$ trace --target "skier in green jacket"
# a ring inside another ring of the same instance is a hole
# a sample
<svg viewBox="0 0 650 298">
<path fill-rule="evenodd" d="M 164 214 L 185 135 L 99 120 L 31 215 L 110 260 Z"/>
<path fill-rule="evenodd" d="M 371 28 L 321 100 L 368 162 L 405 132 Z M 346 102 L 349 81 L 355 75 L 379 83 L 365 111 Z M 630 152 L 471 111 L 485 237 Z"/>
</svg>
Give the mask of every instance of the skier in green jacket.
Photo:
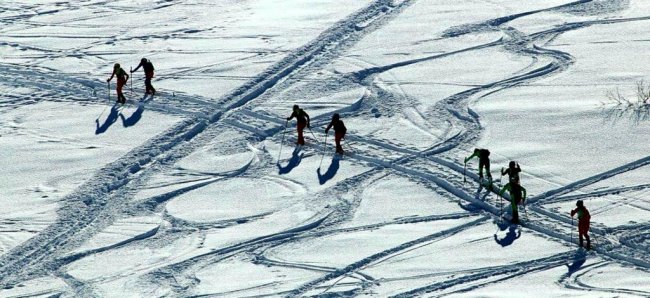
<svg viewBox="0 0 650 298">
<path fill-rule="evenodd" d="M 468 157 L 464 159 L 465 164 L 473 158 L 476 157 L 480 158 L 479 159 L 479 178 L 483 180 L 483 168 L 485 168 L 490 184 L 492 181 L 492 177 L 490 171 L 490 158 L 489 160 L 490 151 L 486 149 L 482 149 L 476 148 L 471 156 Z"/>
<path fill-rule="evenodd" d="M 519 164 L 514 161 L 510 161 L 508 169 L 501 169 L 501 175 L 508 175 L 509 177 L 509 182 L 511 183 L 515 183 L 519 184 L 520 182 L 520 178 L 519 174 L 521 171 Z"/>
<path fill-rule="evenodd" d="M 519 224 L 518 205 L 525 202 L 526 196 L 526 189 L 521 186 L 520 184 L 516 183 L 508 183 L 503 187 L 499 193 L 502 198 L 504 193 L 508 189 L 510 196 L 510 200 L 512 212 L 512 218 L 511 222 L 514 224 Z"/>
</svg>

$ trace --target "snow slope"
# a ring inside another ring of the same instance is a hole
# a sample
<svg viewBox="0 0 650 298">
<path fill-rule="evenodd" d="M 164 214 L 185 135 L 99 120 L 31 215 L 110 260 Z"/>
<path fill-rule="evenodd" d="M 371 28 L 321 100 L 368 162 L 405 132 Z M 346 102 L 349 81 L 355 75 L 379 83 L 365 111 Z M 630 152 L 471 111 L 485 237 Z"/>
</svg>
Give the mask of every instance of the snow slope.
<svg viewBox="0 0 650 298">
<path fill-rule="evenodd" d="M 619 107 L 608 101 L 605 92 L 617 89 L 631 97 L 638 81 L 647 78 L 648 4 L 641 0 L 463 1 L 386 0 L 344 1 L 37 1 L 0 2 L 0 170 L 0 297 L 44 296 L 121 297 L 305 296 L 602 297 L 650 297 L 649 200 L 648 107 Z M 521 226 L 511 226 L 499 216 L 508 209 L 505 201 L 478 184 L 475 159 L 464 168 L 463 159 L 476 147 L 490 148 L 495 187 L 502 184 L 498 172 L 511 159 L 523 167 L 522 182 L 529 195 Z M 156 65 L 156 96 L 143 96 L 142 72 L 133 73 L 134 85 L 126 90 L 128 105 L 114 106 L 115 94 L 105 83 L 114 62 L 133 68 L 143 56 Z M 580 198 L 591 211 L 594 252 L 577 249 L 575 226 L 568 213 Z M 295 123 L 285 121 L 295 103 L 310 113 L 312 128 L 306 131 L 307 146 L 295 148 Z M 332 135 L 323 131 L 333 113 L 340 113 L 348 128 L 343 157 L 334 156 Z"/>
</svg>

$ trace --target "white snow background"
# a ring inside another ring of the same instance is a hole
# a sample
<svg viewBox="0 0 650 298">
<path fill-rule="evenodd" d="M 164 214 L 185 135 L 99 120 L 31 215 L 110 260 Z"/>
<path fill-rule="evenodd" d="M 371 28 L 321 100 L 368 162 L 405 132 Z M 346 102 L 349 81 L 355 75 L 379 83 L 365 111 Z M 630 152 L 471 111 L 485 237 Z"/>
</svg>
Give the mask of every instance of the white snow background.
<svg viewBox="0 0 650 298">
<path fill-rule="evenodd" d="M 650 108 L 646 105 L 617 105 L 605 95 L 612 89 L 633 100 L 637 81 L 650 81 L 650 1 L 644 0 L 334 0 L 106 1 L 2 0 L 0 8 L 0 297 L 262 297 L 266 296 L 633 297 L 650 297 L 650 170 Z M 502 184 L 498 171 L 513 159 L 523 167 L 522 182 L 529 196 L 520 226 L 509 226 L 500 216 L 504 201 L 478 184 L 477 160 L 471 161 L 464 176 L 463 160 L 476 146 L 490 149 L 495 187 Z M 115 62 L 134 68 L 144 56 L 156 66 L 156 96 L 144 96 L 143 72 L 133 73 L 126 106 L 114 106 L 115 92 L 105 84 Z M 593 251 L 578 250 L 575 223 L 568 214 L 580 198 L 592 214 Z M 293 104 L 300 104 L 312 117 L 312 131 L 306 130 L 307 146 L 295 151 L 295 120 L 284 126 Z M 342 158 L 335 157 L 332 132 L 325 141 L 324 129 L 333 113 L 340 113 L 348 129 Z"/>
</svg>

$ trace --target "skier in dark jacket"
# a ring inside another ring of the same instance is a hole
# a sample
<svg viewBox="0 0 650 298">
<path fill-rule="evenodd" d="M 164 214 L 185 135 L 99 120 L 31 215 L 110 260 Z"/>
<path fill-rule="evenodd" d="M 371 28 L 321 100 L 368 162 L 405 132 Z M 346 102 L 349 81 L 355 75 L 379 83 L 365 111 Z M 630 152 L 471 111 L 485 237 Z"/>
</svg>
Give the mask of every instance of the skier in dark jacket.
<svg viewBox="0 0 650 298">
<path fill-rule="evenodd" d="M 335 132 L 335 136 L 336 152 L 337 153 L 341 155 L 345 153 L 344 152 L 341 145 L 341 141 L 345 136 L 347 130 L 342 120 L 340 120 L 340 115 L 336 112 L 332 117 L 332 119 L 330 123 L 325 130 L 326 134 L 328 134 L 329 129 L 333 127 Z"/>
<path fill-rule="evenodd" d="M 485 167 L 486 172 L 488 178 L 490 182 L 492 181 L 492 177 L 490 171 L 490 161 L 489 157 L 490 153 L 489 150 L 476 148 L 471 156 L 468 157 L 464 159 L 465 164 L 473 158 L 476 157 L 480 158 L 479 159 L 479 175 L 480 179 L 483 179 L 483 168 Z"/>
<path fill-rule="evenodd" d="M 145 94 L 150 94 L 154 95 L 156 91 L 154 87 L 152 86 L 151 81 L 154 75 L 154 67 L 152 63 L 147 59 L 146 58 L 142 58 L 140 63 L 135 69 L 131 71 L 131 73 L 135 72 L 141 67 L 143 68 L 145 75 L 145 82 L 146 90 Z"/>
<path fill-rule="evenodd" d="M 129 75 L 122 69 L 119 63 L 115 63 L 114 66 L 113 72 L 107 82 L 110 82 L 115 75 L 117 78 L 117 85 L 116 90 L 118 99 L 117 100 L 118 103 L 124 104 L 126 101 L 126 99 L 122 92 L 123 87 L 129 79 Z"/>
<path fill-rule="evenodd" d="M 509 183 L 513 183 L 520 184 L 520 178 L 519 174 L 521 171 L 519 164 L 514 161 L 510 161 L 508 169 L 501 169 L 501 175 L 508 175 L 509 177 Z"/>
<path fill-rule="evenodd" d="M 286 118 L 287 122 L 288 121 L 295 117 L 297 120 L 297 129 L 298 139 L 296 144 L 301 145 L 305 144 L 304 136 L 303 135 L 303 131 L 305 127 L 310 127 L 310 118 L 308 114 L 304 110 L 300 109 L 298 105 L 293 105 L 293 112 L 290 117 Z"/>
<path fill-rule="evenodd" d="M 584 247 L 583 244 L 583 235 L 586 239 L 587 243 L 586 249 L 589 250 L 591 249 L 590 238 L 588 233 L 590 226 L 590 216 L 589 212 L 584 205 L 583 200 L 578 200 L 576 204 L 577 208 L 571 211 L 572 218 L 576 213 L 578 216 L 578 229 L 579 235 L 580 247 Z"/>
<path fill-rule="evenodd" d="M 523 203 L 526 198 L 526 189 L 521 186 L 517 183 L 507 183 L 501 190 L 499 194 L 502 198 L 505 191 L 508 190 L 510 195 L 510 199 L 512 214 L 512 218 L 511 222 L 514 224 L 519 224 L 518 205 Z"/>
</svg>

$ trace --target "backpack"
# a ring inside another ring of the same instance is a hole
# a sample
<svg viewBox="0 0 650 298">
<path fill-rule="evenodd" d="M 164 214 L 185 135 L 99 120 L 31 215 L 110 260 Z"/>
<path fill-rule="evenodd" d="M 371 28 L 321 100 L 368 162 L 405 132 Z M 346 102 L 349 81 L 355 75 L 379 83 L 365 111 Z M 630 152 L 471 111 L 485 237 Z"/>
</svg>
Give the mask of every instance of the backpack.
<svg viewBox="0 0 650 298">
<path fill-rule="evenodd" d="M 479 153 L 480 151 L 479 157 L 483 159 L 488 158 L 490 155 L 490 151 L 486 149 L 480 149 Z"/>
<path fill-rule="evenodd" d="M 149 61 L 147 61 L 147 62 L 143 64 L 143 68 L 145 72 L 153 72 L 154 70 L 154 68 L 153 64 Z"/>
<path fill-rule="evenodd" d="M 126 71 L 125 71 L 121 68 L 119 68 L 116 72 L 116 77 L 120 80 L 126 80 L 126 75 L 127 75 Z"/>
</svg>

